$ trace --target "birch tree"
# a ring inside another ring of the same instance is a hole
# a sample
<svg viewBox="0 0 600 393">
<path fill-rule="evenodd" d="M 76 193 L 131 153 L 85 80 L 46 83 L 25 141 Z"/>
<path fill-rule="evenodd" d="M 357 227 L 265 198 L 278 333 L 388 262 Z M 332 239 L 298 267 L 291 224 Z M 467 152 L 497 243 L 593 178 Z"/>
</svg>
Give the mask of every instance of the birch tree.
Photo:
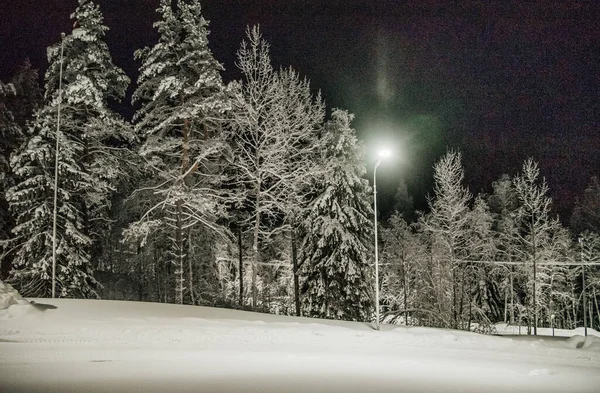
<svg viewBox="0 0 600 393">
<path fill-rule="evenodd" d="M 493 324 L 501 315 L 498 286 L 491 273 L 494 267 L 491 263 L 494 259 L 497 251 L 493 228 L 493 218 L 489 208 L 482 196 L 478 195 L 475 199 L 473 206 L 468 215 L 467 227 L 468 231 L 465 242 L 466 255 L 471 262 L 462 263 L 461 269 L 462 279 L 461 297 L 459 301 L 459 315 L 466 315 L 466 323 L 462 326 L 467 330 L 471 330 L 472 324 L 475 323 L 476 329 L 481 332 L 489 332 L 494 330 Z"/>
<path fill-rule="evenodd" d="M 423 306 L 418 293 L 425 288 L 423 276 L 419 274 L 423 267 L 423 259 L 426 254 L 426 248 L 421 239 L 415 225 L 409 225 L 401 214 L 395 212 L 388 221 L 388 226 L 382 232 L 383 247 L 382 252 L 384 263 L 382 283 L 382 303 L 389 309 L 386 313 L 392 323 L 403 317 L 405 326 L 416 318 L 409 319 L 410 310 L 415 310 L 416 315 Z"/>
<path fill-rule="evenodd" d="M 524 309 L 519 294 L 522 283 L 526 282 L 526 271 L 517 264 L 522 258 L 519 237 L 517 218 L 517 214 L 519 206 L 517 195 L 511 177 L 505 174 L 492 184 L 493 192 L 487 200 L 494 220 L 493 227 L 496 252 L 494 260 L 502 263 L 495 264 L 490 273 L 498 283 L 504 295 L 503 318 L 505 323 L 515 324 L 516 313 Z"/>
<path fill-rule="evenodd" d="M 459 260 L 466 259 L 467 251 L 465 247 L 468 230 L 469 208 L 468 204 L 471 198 L 470 192 L 463 186 L 464 172 L 461 162 L 461 153 L 456 151 L 449 151 L 434 167 L 434 198 L 429 200 L 430 212 L 422 222 L 423 230 L 431 236 L 434 270 L 433 275 L 437 312 L 451 322 L 452 328 L 458 328 L 463 315 L 459 315 L 460 300 L 463 296 L 464 287 Z"/>
<path fill-rule="evenodd" d="M 549 268 L 544 266 L 540 267 L 540 261 L 554 261 L 557 257 L 557 247 L 553 233 L 561 230 L 561 225 L 557 218 L 551 216 L 551 199 L 547 196 L 548 187 L 544 179 L 539 178 L 540 173 L 537 163 L 532 159 L 527 159 L 523 165 L 521 173 L 513 180 L 519 202 L 518 217 L 519 236 L 521 251 L 525 261 L 531 268 L 527 288 L 529 301 L 528 307 L 529 313 L 528 326 L 533 328 L 533 334 L 537 335 L 541 300 L 543 303 L 540 280 L 547 281 Z"/>
<path fill-rule="evenodd" d="M 261 250 L 279 233 L 291 228 L 299 208 L 304 202 L 305 188 L 311 169 L 311 157 L 319 146 L 315 144 L 317 129 L 322 121 L 324 110 L 320 97 L 313 98 L 308 81 L 300 79 L 297 73 L 290 69 L 277 72 L 272 66 L 267 42 L 262 37 L 258 26 L 247 30 L 247 41 L 243 41 L 239 51 L 237 65 L 243 76 L 240 93 L 236 97 L 231 119 L 229 141 L 234 150 L 232 164 L 234 175 L 233 184 L 242 195 L 236 208 L 246 213 L 240 216 L 239 226 L 247 229 L 251 234 L 252 253 L 250 259 L 250 288 L 252 308 L 256 309 L 258 302 L 257 276 L 261 259 Z"/>
</svg>

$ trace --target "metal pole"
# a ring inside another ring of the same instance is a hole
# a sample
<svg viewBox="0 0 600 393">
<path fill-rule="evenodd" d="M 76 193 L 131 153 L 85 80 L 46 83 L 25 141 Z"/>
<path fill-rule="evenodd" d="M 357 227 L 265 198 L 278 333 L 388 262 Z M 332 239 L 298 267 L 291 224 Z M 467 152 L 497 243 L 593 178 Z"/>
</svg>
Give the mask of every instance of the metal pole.
<svg viewBox="0 0 600 393">
<path fill-rule="evenodd" d="M 54 184 L 53 217 L 52 262 L 52 298 L 55 298 L 56 282 L 56 248 L 57 238 L 56 234 L 57 218 L 57 199 L 58 177 L 59 147 L 59 138 L 61 114 L 62 90 L 63 57 L 64 53 L 64 42 L 65 34 L 61 32 L 61 50 L 60 59 L 59 82 L 58 112 L 57 117 L 57 125 L 55 139 L 56 139 L 55 152 L 55 165 Z"/>
<path fill-rule="evenodd" d="M 374 168 L 374 214 L 375 236 L 375 288 L 376 324 L 376 330 L 380 330 L 380 321 L 379 298 L 379 284 L 378 261 L 378 231 L 377 208 L 377 198 L 376 181 L 376 177 L 377 167 L 381 164 L 381 159 L 379 159 L 376 164 Z"/>
<path fill-rule="evenodd" d="M 583 238 L 579 237 L 581 238 L 578 239 L 581 247 L 581 255 L 582 281 L 582 290 L 584 321 L 584 328 L 585 336 L 587 336 L 587 320 L 586 297 L 585 278 L 584 257 Z"/>
</svg>

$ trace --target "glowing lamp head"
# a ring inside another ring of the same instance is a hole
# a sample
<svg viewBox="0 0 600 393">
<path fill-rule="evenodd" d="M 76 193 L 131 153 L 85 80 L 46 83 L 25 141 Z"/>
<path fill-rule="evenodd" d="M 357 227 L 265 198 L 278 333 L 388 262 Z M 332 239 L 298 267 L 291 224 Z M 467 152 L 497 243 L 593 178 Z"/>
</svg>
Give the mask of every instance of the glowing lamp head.
<svg viewBox="0 0 600 393">
<path fill-rule="evenodd" d="M 391 150 L 389 149 L 383 149 L 378 152 L 378 157 L 381 158 L 387 158 L 391 156 L 392 154 Z"/>
</svg>

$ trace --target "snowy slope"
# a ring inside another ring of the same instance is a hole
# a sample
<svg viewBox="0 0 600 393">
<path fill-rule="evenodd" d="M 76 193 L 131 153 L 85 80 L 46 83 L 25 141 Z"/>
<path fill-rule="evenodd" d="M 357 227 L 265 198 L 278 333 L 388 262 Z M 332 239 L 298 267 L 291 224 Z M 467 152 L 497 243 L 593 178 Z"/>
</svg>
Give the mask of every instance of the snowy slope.
<svg viewBox="0 0 600 393">
<path fill-rule="evenodd" d="M 368 324 L 330 321 L 269 315 L 211 308 L 132 302 L 34 299 L 38 303 L 57 305 L 56 310 L 17 304 L 0 311 L 0 392 L 142 392 L 146 393 L 213 392 L 551 392 L 600 392 L 600 340 L 591 336 L 583 345 L 583 338 L 577 337 L 567 340 L 521 340 L 436 329 L 384 326 L 381 332 L 374 331 Z"/>
</svg>

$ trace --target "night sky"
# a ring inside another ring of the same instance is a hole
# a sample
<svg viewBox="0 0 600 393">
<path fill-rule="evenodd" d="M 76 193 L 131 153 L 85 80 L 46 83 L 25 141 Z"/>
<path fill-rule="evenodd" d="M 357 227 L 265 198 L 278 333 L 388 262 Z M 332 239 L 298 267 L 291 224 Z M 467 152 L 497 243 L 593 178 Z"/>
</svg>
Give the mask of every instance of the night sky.
<svg viewBox="0 0 600 393">
<path fill-rule="evenodd" d="M 491 183 L 503 173 L 516 174 L 525 158 L 532 157 L 540 163 L 542 174 L 548 181 L 557 211 L 567 223 L 576 196 L 581 195 L 591 176 L 600 174 L 600 44 L 600 8 L 594 1 L 482 2 L 402 1 L 366 1 L 204 0 L 204 16 L 211 22 L 210 46 L 215 56 L 226 68 L 224 75 L 226 81 L 241 78 L 235 67 L 235 56 L 247 25 L 258 24 L 271 47 L 273 63 L 277 67 L 291 66 L 310 79 L 315 91 L 320 89 L 329 109 L 339 107 L 356 113 L 355 129 L 370 149 L 386 143 L 397 147 L 398 159 L 379 168 L 378 177 L 383 205 L 389 207 L 399 180 L 405 181 L 419 208 L 424 207 L 425 195 L 431 191 L 432 165 L 449 147 L 462 149 L 468 186 L 474 193 L 491 191 Z M 61 31 L 70 32 L 72 25 L 69 16 L 77 4 L 77 0 L 0 0 L 3 17 L 0 26 L 0 79 L 5 81 L 27 56 L 42 73 L 46 70 L 46 47 L 59 40 Z M 133 60 L 133 50 L 154 43 L 157 37 L 153 27 L 158 0 L 98 0 L 110 30 L 106 38 L 115 62 L 135 80 L 137 65 Z M 368 165 L 372 169 L 374 159 L 370 155 Z M 130 109 L 119 108 L 128 117 Z"/>
</svg>

